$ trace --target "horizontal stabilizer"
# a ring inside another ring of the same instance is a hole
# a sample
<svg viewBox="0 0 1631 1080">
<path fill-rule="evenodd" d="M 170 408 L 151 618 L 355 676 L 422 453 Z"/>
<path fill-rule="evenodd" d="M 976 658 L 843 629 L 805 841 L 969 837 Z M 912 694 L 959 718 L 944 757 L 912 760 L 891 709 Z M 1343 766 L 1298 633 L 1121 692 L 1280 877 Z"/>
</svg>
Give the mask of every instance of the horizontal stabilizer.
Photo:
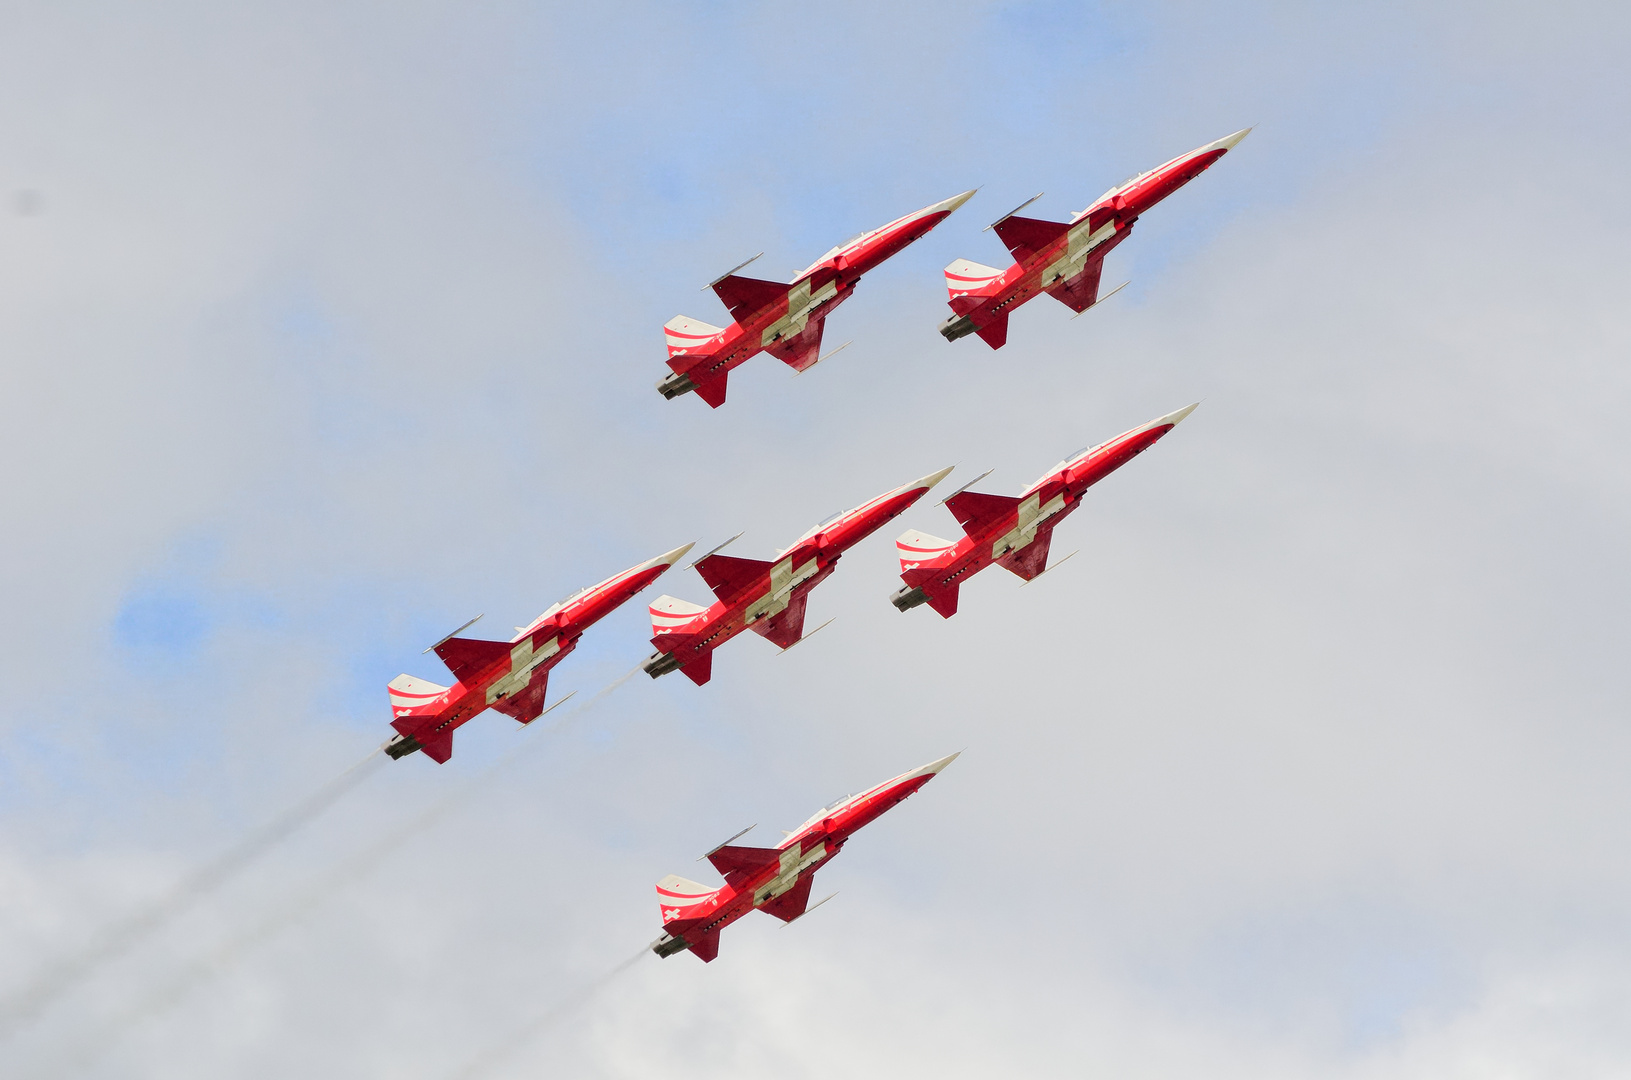
<svg viewBox="0 0 1631 1080">
<path fill-rule="evenodd" d="M 1010 216 L 992 227 L 1017 261 L 1024 262 L 1039 252 L 1067 235 L 1070 228 L 1068 224 L 1024 217 Z"/>
<path fill-rule="evenodd" d="M 759 909 L 785 922 L 790 923 L 804 914 L 807 907 L 813 883 L 813 873 L 806 873 L 793 887 L 783 894 L 764 903 Z"/>
<path fill-rule="evenodd" d="M 926 562 L 930 562 L 942 556 L 955 547 L 955 542 L 946 540 L 914 530 L 909 530 L 896 540 L 896 544 L 903 572 L 915 569 Z"/>
<path fill-rule="evenodd" d="M 739 322 L 751 317 L 779 300 L 786 300 L 791 287 L 787 284 L 739 276 L 732 274 L 724 277 L 713 283 L 712 288 Z"/>
<path fill-rule="evenodd" d="M 985 325 L 977 328 L 975 332 L 993 350 L 1002 348 L 1006 341 L 1009 319 L 1009 311 L 1003 311 L 1000 315 Z"/>
<path fill-rule="evenodd" d="M 649 607 L 654 634 L 661 635 L 677 631 L 707 612 L 708 608 L 668 595 L 658 597 Z"/>
<path fill-rule="evenodd" d="M 699 561 L 694 567 L 714 593 L 723 600 L 727 600 L 742 590 L 766 578 L 774 564 L 768 561 L 739 558 L 716 554 Z"/>
<path fill-rule="evenodd" d="M 705 685 L 711 679 L 711 668 L 713 653 L 711 649 L 700 656 L 683 663 L 679 670 L 695 684 L 699 686 Z"/>
<path fill-rule="evenodd" d="M 1002 270 L 976 263 L 966 259 L 958 259 L 945 268 L 944 274 L 949 294 L 954 298 L 966 293 L 978 292 L 989 286 L 1003 274 Z"/>
<path fill-rule="evenodd" d="M 711 407 L 717 409 L 725 403 L 727 391 L 727 373 L 705 378 L 700 376 L 699 370 L 693 370 L 690 374 L 696 395 Z M 699 369 L 708 362 L 702 360 L 699 364 Z"/>
<path fill-rule="evenodd" d="M 467 639 L 454 637 L 446 640 L 436 646 L 435 651 L 450 670 L 461 682 L 470 682 L 487 669 L 501 662 L 507 664 L 514 645 L 507 642 L 478 639 Z"/>
<path fill-rule="evenodd" d="M 670 356 L 698 351 L 707 351 L 701 348 L 725 331 L 721 328 L 693 318 L 681 315 L 671 319 L 664 327 L 665 337 Z"/>
<path fill-rule="evenodd" d="M 986 494 L 966 491 L 949 498 L 945 504 L 970 536 L 990 526 L 1003 523 L 1004 519 L 1016 518 L 1020 501 L 1017 497 Z"/>
<path fill-rule="evenodd" d="M 726 845 L 709 854 L 707 858 L 728 883 L 734 885 L 739 878 L 755 874 L 769 866 L 779 865 L 781 853 L 778 849 L 772 848 Z"/>
<path fill-rule="evenodd" d="M 718 956 L 720 931 L 716 930 L 700 936 L 691 946 L 691 951 L 704 962 L 710 962 Z"/>
<path fill-rule="evenodd" d="M 417 737 L 420 744 L 421 751 L 428 757 L 440 764 L 448 761 L 452 755 L 452 746 L 453 736 L 451 731 L 428 737 L 422 735 Z"/>
<path fill-rule="evenodd" d="M 951 618 L 957 611 L 960 583 L 941 588 L 935 588 L 925 585 L 923 589 L 928 605 L 944 618 Z"/>
</svg>

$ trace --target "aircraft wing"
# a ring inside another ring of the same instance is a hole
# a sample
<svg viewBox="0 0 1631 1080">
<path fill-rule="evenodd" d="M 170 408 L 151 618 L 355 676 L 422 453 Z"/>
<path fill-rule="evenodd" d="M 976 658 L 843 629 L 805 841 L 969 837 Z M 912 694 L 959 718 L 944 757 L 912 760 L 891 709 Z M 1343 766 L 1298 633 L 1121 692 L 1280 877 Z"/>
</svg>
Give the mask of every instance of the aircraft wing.
<svg viewBox="0 0 1631 1080">
<path fill-rule="evenodd" d="M 776 342 L 766 347 L 767 351 L 797 371 L 801 372 L 819 361 L 825 314 L 809 319 L 804 330 L 791 338 Z"/>
<path fill-rule="evenodd" d="M 993 230 L 1006 245 L 1017 262 L 1024 263 L 1036 253 L 1069 233 L 1069 224 L 1022 217 L 1011 216 L 993 226 Z"/>
<path fill-rule="evenodd" d="M 1050 287 L 1045 291 L 1078 314 L 1094 304 L 1097 300 L 1104 259 L 1100 256 L 1089 258 L 1085 267 L 1074 276 Z"/>
<path fill-rule="evenodd" d="M 1020 500 L 1016 497 L 987 494 L 965 491 L 951 497 L 944 503 L 970 535 L 989 524 L 1005 516 L 1016 515 Z"/>
<path fill-rule="evenodd" d="M 778 300 L 787 298 L 790 288 L 789 284 L 733 275 L 723 277 L 711 286 L 736 320 L 742 321 Z"/>
<path fill-rule="evenodd" d="M 752 629 L 784 650 L 798 642 L 802 636 L 808 596 L 808 591 L 800 591 L 789 600 L 787 607 L 775 615 L 752 624 Z"/>
<path fill-rule="evenodd" d="M 710 588 L 722 600 L 726 600 L 761 577 L 768 575 L 774 563 L 764 561 L 738 558 L 717 554 L 713 554 L 699 561 L 694 567 Z"/>
<path fill-rule="evenodd" d="M 538 718 L 544 709 L 548 678 L 548 670 L 544 668 L 535 669 L 527 686 L 521 691 L 494 703 L 493 708 L 510 716 L 522 724 L 527 724 Z"/>
<path fill-rule="evenodd" d="M 509 658 L 513 645 L 507 642 L 451 637 L 436 645 L 434 650 L 457 679 L 462 680 L 479 675 L 482 670 L 498 662 Z"/>
<path fill-rule="evenodd" d="M 790 922 L 804 914 L 807 908 L 813 882 L 813 872 L 804 874 L 790 890 L 768 901 L 761 906 L 761 910 L 785 922 Z"/>
<path fill-rule="evenodd" d="M 1051 542 L 1052 524 L 1046 524 L 1038 528 L 1033 541 L 1024 547 L 1009 553 L 998 559 L 998 563 L 1026 581 L 1031 580 L 1045 571 Z"/>
<path fill-rule="evenodd" d="M 752 876 L 766 867 L 779 864 L 781 853 L 778 849 L 743 846 L 725 845 L 711 852 L 706 856 L 720 874 L 725 877 L 727 883 L 733 885 L 744 876 Z"/>
</svg>

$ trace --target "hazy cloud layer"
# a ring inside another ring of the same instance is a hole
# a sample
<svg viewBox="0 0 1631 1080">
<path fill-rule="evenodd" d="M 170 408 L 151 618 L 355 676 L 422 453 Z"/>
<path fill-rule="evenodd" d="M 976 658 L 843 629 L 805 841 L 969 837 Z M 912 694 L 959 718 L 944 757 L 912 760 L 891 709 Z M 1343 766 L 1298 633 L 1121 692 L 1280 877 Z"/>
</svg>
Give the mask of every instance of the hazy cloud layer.
<svg viewBox="0 0 1631 1080">
<path fill-rule="evenodd" d="M 1626 858 L 1628 441 L 1626 14 L 1612 6 L 867 5 L 812 11 L 742 5 L 263 8 L 172 5 L 162 11 L 17 8 L 0 20 L 1 445 L 10 464 L 0 554 L 8 706 L 0 716 L 0 996 L 11 994 L 334 776 L 386 736 L 385 681 L 441 669 L 421 648 L 478 611 L 495 636 L 580 586 L 692 538 L 762 558 L 829 514 L 945 464 L 1013 493 L 1066 453 L 1198 399 L 1203 405 L 1166 440 L 1094 491 L 1054 544 L 1079 556 L 1030 588 L 994 569 L 967 587 L 956 619 L 890 608 L 898 530 L 954 531 L 949 513 L 925 504 L 856 550 L 812 596 L 810 618 L 835 624 L 785 657 L 755 637 L 721 649 L 709 687 L 639 677 L 579 709 L 649 652 L 643 602 L 608 617 L 551 680 L 579 697 L 531 731 L 488 715 L 460 730 L 452 763 L 393 762 L 311 828 L 22 1026 L 0 1049 L 18 1075 L 446 1077 L 536 1028 L 486 1075 L 1612 1076 L 1631 1066 L 1631 863 Z M 723 315 L 702 283 L 761 248 L 765 276 L 788 274 L 843 237 L 979 183 L 978 198 L 863 284 L 828 326 L 853 348 L 795 382 L 768 356 L 738 369 L 723 410 L 655 394 L 667 317 Z M 1040 189 L 1039 216 L 1065 216 L 1123 177 L 1249 123 L 1240 149 L 1144 219 L 1105 271 L 1132 286 L 1082 320 L 1046 301 L 1022 310 L 1003 351 L 938 338 L 944 264 L 1004 254 L 983 224 Z M 836 796 L 963 747 L 955 766 L 859 839 L 815 884 L 839 898 L 791 928 L 755 915 L 728 931 L 717 963 L 649 958 L 585 994 L 659 931 L 651 883 L 752 821 L 762 843 Z M 673 572 L 660 589 L 702 600 L 696 574 Z"/>
</svg>

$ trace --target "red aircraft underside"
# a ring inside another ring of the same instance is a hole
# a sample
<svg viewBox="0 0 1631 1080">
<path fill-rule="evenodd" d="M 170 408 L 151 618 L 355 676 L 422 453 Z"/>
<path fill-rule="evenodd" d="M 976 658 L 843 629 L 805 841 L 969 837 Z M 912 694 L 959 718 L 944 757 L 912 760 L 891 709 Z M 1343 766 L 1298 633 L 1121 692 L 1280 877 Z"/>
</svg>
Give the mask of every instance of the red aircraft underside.
<svg viewBox="0 0 1631 1080">
<path fill-rule="evenodd" d="M 1029 582 L 1046 570 L 1052 533 L 1057 523 L 1077 508 L 1086 490 L 1158 441 L 1197 406 L 1193 404 L 1068 458 L 1017 497 L 961 491 L 944 501 L 966 532 L 964 538 L 952 542 L 911 530 L 896 540 L 905 586 L 890 598 L 902 612 L 925 602 L 946 619 L 957 611 L 959 589 L 970 577 L 995 562 Z"/>
<path fill-rule="evenodd" d="M 1125 239 L 1139 216 L 1199 174 L 1240 142 L 1251 129 L 1245 129 L 1195 150 L 1113 188 L 1067 223 L 1008 215 L 991 226 L 1016 260 L 1006 271 L 960 259 L 946 268 L 945 275 L 953 316 L 938 328 L 949 341 L 974 332 L 995 350 L 1005 345 L 1011 312 L 1045 292 L 1080 314 L 1097 302 L 1104 256 Z"/>
<path fill-rule="evenodd" d="M 729 557 L 711 552 L 694 566 L 719 599 L 709 608 L 664 595 L 650 605 L 656 651 L 642 666 L 654 678 L 678 669 L 699 686 L 710 680 L 712 651 L 744 630 L 751 629 L 785 650 L 802 639 L 808 593 L 832 572 L 843 552 L 904 511 L 951 471 L 949 467 L 887 493 L 817 526 L 780 554 L 774 562 Z"/>
<path fill-rule="evenodd" d="M 833 249 L 787 284 L 727 274 L 711 284 L 735 320 L 725 329 L 685 316 L 677 316 L 664 326 L 672 373 L 656 384 L 667 399 L 693 390 L 712 407 L 717 408 L 725 401 L 728 372 L 761 351 L 768 351 L 800 373 L 819 361 L 824 318 L 852 292 L 862 275 L 927 233 L 974 194 L 972 190 L 912 213 Z"/>
<path fill-rule="evenodd" d="M 490 706 L 526 725 L 543 713 L 549 671 L 575 648 L 584 630 L 645 589 L 693 546 L 689 544 L 622 572 L 551 607 L 507 642 L 449 636 L 432 647 L 456 678 L 451 688 L 403 674 L 387 684 L 394 717 L 391 725 L 400 733 L 384 746 L 387 753 L 396 759 L 418 750 L 442 764 L 451 757 L 453 731 Z"/>
<path fill-rule="evenodd" d="M 952 754 L 855 796 L 850 796 L 820 810 L 775 848 L 722 845 L 706 855 L 727 883 L 714 889 L 671 874 L 656 885 L 665 932 L 651 947 L 661 957 L 689 949 L 707 963 L 716 957 L 722 928 L 757 908 L 789 923 L 807 912 L 814 872 L 838 853 L 850 835 L 914 793 L 959 756 Z"/>
</svg>

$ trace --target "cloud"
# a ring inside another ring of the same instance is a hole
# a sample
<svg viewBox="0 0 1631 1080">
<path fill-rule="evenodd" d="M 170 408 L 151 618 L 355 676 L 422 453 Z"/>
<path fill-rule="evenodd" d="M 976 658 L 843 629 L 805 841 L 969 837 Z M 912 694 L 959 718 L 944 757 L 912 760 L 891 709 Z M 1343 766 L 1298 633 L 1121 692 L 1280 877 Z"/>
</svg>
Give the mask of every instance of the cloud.
<svg viewBox="0 0 1631 1080">
<path fill-rule="evenodd" d="M 967 586 L 957 618 L 894 610 L 892 533 L 858 546 L 810 602 L 831 628 L 785 657 L 753 638 L 721 650 L 710 686 L 637 678 L 374 867 L 287 919 L 286 907 L 497 760 L 522 737 L 500 716 L 461 728 L 453 762 L 397 761 L 322 822 L 63 1002 L 5 1048 L 17 1068 L 47 1076 L 84 1041 L 259 925 L 279 927 L 129 1030 L 85 1075 L 448 1075 L 595 982 L 658 932 L 651 883 L 752 821 L 769 837 L 834 797 L 965 746 L 957 765 L 853 843 L 816 886 L 841 895 L 805 922 L 744 919 L 709 966 L 685 956 L 637 965 L 494 1074 L 888 1074 L 1413 1075 L 1616 1071 L 1627 1058 L 1624 820 L 1625 353 L 1623 16 L 1613 9 L 1438 6 L 1372 10 L 975 4 L 836 8 L 817 19 L 773 8 L 292 9 L 84 17 L 50 6 L 12 14 L 0 76 L 10 101 L 0 185 L 34 209 L 0 215 L 1 433 L 11 468 L 0 570 L 8 701 L 0 720 L 0 950 L 10 990 L 331 778 L 386 735 L 382 683 L 400 671 L 437 676 L 422 647 L 477 612 L 520 623 L 581 585 L 692 538 L 761 557 L 829 514 L 947 463 L 1012 493 L 1065 453 L 1199 398 L 1202 406 L 1160 445 L 1097 487 L 1058 538 L 1082 553 L 1031 589 L 992 570 Z M 663 319 L 721 314 L 701 284 L 753 251 L 790 270 L 839 239 L 978 182 L 981 196 L 862 285 L 831 330 L 857 345 L 795 383 L 768 358 L 739 369 L 723 410 L 657 396 Z M 940 266 L 1002 254 L 980 225 L 1041 188 L 1040 216 L 1072 212 L 1119 178 L 1249 122 L 1260 125 L 1239 150 L 1144 219 L 1106 271 L 1134 284 L 1083 320 L 1041 300 L 1017 315 L 1007 349 L 940 341 Z M 552 683 L 593 694 L 648 651 L 636 603 L 598 625 Z M 945 534 L 950 516 L 921 504 L 899 525 Z M 696 575 L 674 570 L 661 590 L 700 600 Z"/>
</svg>

